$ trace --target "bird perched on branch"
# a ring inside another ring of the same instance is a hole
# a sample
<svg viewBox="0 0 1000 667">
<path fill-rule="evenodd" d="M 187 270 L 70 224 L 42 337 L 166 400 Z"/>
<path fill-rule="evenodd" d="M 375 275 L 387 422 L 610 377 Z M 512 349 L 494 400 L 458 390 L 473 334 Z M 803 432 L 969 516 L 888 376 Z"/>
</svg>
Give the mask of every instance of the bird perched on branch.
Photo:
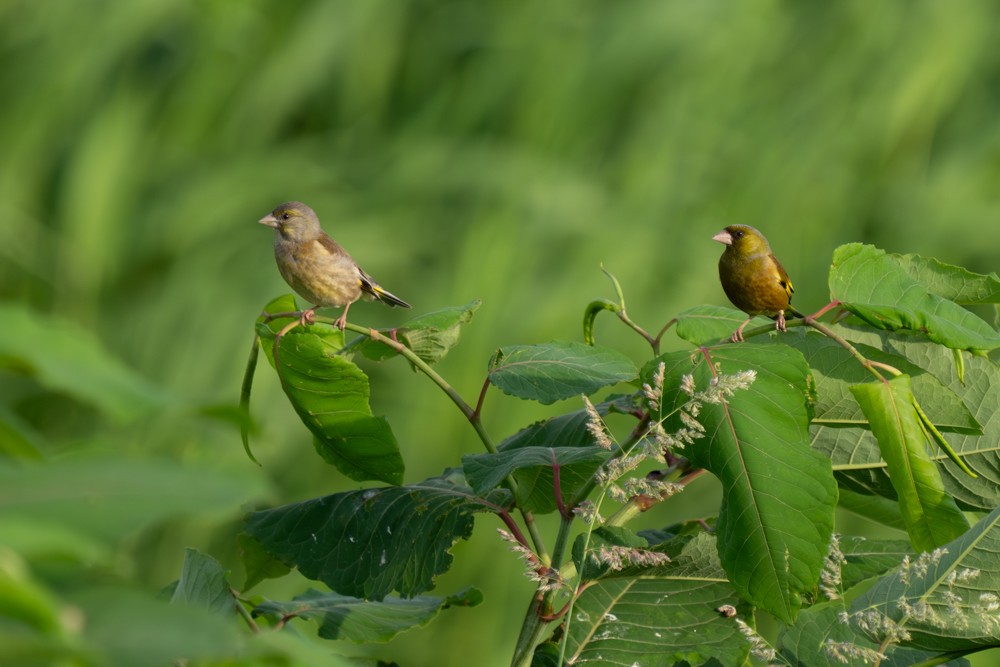
<svg viewBox="0 0 1000 667">
<path fill-rule="evenodd" d="M 345 307 L 335 324 L 343 331 L 349 306 L 361 298 L 380 301 L 390 306 L 411 307 L 408 303 L 384 289 L 361 268 L 342 247 L 321 229 L 318 217 L 310 207 L 300 202 L 289 202 L 280 205 L 258 222 L 275 229 L 274 252 L 280 273 L 293 290 L 313 306 L 301 314 L 301 323 L 311 323 L 314 319 L 314 310 L 319 307 Z"/>
<path fill-rule="evenodd" d="M 756 229 L 747 225 L 730 225 L 712 237 L 727 246 L 719 261 L 719 277 L 726 295 L 733 304 L 749 316 L 732 335 L 731 342 L 743 342 L 743 329 L 756 315 L 766 315 L 776 320 L 776 330 L 786 331 L 785 313 L 798 318 L 804 316 L 789 305 L 794 290 L 789 276 L 773 254 L 766 238 Z"/>
</svg>

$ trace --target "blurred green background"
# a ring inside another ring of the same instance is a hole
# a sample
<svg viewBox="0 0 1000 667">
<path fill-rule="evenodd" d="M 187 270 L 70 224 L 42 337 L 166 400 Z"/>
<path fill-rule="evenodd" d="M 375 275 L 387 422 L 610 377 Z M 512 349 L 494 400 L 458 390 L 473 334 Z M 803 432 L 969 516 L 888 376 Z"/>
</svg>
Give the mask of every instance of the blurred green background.
<svg viewBox="0 0 1000 667">
<path fill-rule="evenodd" d="M 0 12 L 0 304 L 10 319 L 0 353 L 0 458 L 21 462 L 34 457 L 69 466 L 100 454 L 110 477 L 146 463 L 229 475 L 236 490 L 193 514 L 182 507 L 93 532 L 108 551 L 72 555 L 23 575 L 57 594 L 90 578 L 156 589 L 177 578 L 185 545 L 212 553 L 242 581 L 234 536 L 241 502 L 282 503 L 356 487 L 319 460 L 268 368 L 259 374 L 253 399 L 259 469 L 246 459 L 225 407 L 235 405 L 255 318 L 265 302 L 287 290 L 272 262 L 272 232 L 255 221 L 280 202 L 297 199 L 312 205 L 329 231 L 388 289 L 415 305 L 412 313 L 366 304 L 351 309 L 352 321 L 381 327 L 478 297 L 485 302 L 440 370 L 471 403 L 479 392 L 489 355 L 500 345 L 580 338 L 582 309 L 590 299 L 613 296 L 601 263 L 622 281 L 631 317 L 653 332 L 690 305 L 727 302 L 717 281 L 715 231 L 736 221 L 760 227 L 796 283 L 796 306 L 805 312 L 824 305 L 830 252 L 842 242 L 866 241 L 895 252 L 918 252 L 983 272 L 996 271 L 1000 234 L 1000 6 L 992 2 L 583 1 L 307 0 L 5 0 Z M 442 595 L 473 583 L 487 594 L 480 608 L 447 611 L 427 629 L 406 634 L 385 647 L 333 646 L 338 653 L 381 655 L 411 665 L 506 665 L 532 588 L 496 536 L 497 519 L 484 516 L 472 541 L 455 546 L 455 568 L 439 581 Z M 406 458 L 408 482 L 436 474 L 481 447 L 461 415 L 427 381 L 398 360 L 364 366 L 372 378 L 373 410 L 391 421 Z M 498 440 L 530 421 L 576 405 L 541 408 L 490 392 L 484 422 Z M 657 524 L 708 512 L 713 488 L 710 483 L 647 521 Z M 597 339 L 645 361 L 644 344 L 609 317 L 598 320 Z M 93 381 L 69 340 L 121 361 L 108 386 Z M 308 585 L 294 577 L 260 586 L 261 594 L 288 598 Z M 0 509 L 16 518 L 17 502 L 8 495 Z M 45 551 L 23 546 L 13 552 L 26 559 Z M 98 483 L 70 473 L 68 487 Z"/>
</svg>

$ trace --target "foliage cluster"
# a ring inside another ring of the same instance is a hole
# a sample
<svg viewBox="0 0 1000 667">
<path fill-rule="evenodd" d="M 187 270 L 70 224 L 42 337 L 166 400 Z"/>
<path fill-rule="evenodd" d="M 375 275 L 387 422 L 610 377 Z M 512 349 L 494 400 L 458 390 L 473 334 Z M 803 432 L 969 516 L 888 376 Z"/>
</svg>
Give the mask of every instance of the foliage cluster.
<svg viewBox="0 0 1000 667">
<path fill-rule="evenodd" d="M 538 590 L 526 616 L 512 664 L 740 664 L 749 653 L 772 664 L 931 664 L 1000 645 L 1000 482 L 997 477 L 996 386 L 1000 371 L 988 354 L 1000 346 L 997 329 L 964 307 L 1000 304 L 1000 280 L 915 255 L 891 255 L 870 245 L 850 244 L 834 252 L 829 279 L 831 303 L 778 337 L 770 324 L 751 330 L 764 342 L 720 344 L 743 317 L 733 309 L 703 306 L 680 313 L 654 337 L 630 319 L 616 279 L 616 300 L 597 299 L 584 312 L 585 341 L 499 347 L 492 357 L 478 403 L 470 406 L 431 366 L 458 342 L 459 330 L 479 306 L 477 302 L 424 315 L 386 332 L 349 324 L 354 340 L 328 322 L 299 327 L 291 296 L 269 303 L 260 319 L 244 386 L 244 408 L 248 407 L 258 348 L 263 349 L 296 413 L 314 436 L 317 455 L 351 479 L 388 483 L 252 512 L 244 521 L 249 586 L 292 569 L 329 587 L 329 595 L 311 590 L 289 602 L 236 601 L 280 625 L 297 616 L 318 621 L 321 636 L 369 642 L 421 624 L 444 608 L 480 603 L 474 588 L 444 597 L 421 597 L 452 564 L 451 546 L 470 535 L 475 513 L 493 513 L 504 523 L 500 534 L 522 558 Z M 439 387 L 467 418 L 486 450 L 428 480 L 404 485 L 404 457 L 385 419 L 372 414 L 368 404 L 370 385 L 353 358 L 384 359 L 398 354 Z M 497 445 L 480 421 L 489 388 L 546 405 L 582 395 L 584 407 L 525 427 Z M 720 479 L 724 493 L 718 511 L 653 531 L 629 529 L 629 520 L 661 503 L 683 502 L 681 492 L 707 472 Z M 651 357 L 640 370 L 627 356 L 593 341 L 593 322 L 603 312 L 611 312 L 649 344 Z M 904 530 L 909 540 L 868 540 L 833 532 L 837 502 L 877 522 Z M 557 512 L 561 523 L 550 549 L 534 517 Z M 661 337 L 671 328 L 694 348 L 660 354 Z M 760 611 L 781 624 L 777 637 L 766 639 L 754 630 Z M 613 414 L 627 416 L 632 426 L 619 435 L 605 421 Z M 633 390 L 592 403 L 588 396 L 619 385 Z"/>
</svg>

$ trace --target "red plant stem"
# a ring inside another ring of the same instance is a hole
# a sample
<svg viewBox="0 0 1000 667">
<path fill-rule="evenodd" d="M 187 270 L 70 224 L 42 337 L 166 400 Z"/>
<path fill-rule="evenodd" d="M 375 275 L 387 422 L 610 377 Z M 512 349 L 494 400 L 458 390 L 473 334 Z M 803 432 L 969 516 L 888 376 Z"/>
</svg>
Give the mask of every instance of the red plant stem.
<svg viewBox="0 0 1000 667">
<path fill-rule="evenodd" d="M 566 520 L 570 520 L 571 516 L 564 502 L 561 490 L 560 469 L 554 449 L 550 449 L 553 466 L 553 480 L 555 501 L 559 512 L 562 518 Z"/>
</svg>

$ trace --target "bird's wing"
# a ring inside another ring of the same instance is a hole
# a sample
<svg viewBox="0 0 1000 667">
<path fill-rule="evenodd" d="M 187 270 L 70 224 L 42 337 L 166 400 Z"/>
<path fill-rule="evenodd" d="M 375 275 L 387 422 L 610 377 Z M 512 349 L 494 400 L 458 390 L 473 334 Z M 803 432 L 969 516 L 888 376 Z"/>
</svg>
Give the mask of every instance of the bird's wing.
<svg viewBox="0 0 1000 667">
<path fill-rule="evenodd" d="M 323 251 L 332 256 L 343 257 L 350 257 L 344 248 L 325 233 L 322 233 L 315 241 Z"/>
<path fill-rule="evenodd" d="M 790 302 L 794 289 L 792 283 L 786 271 L 774 255 L 770 253 L 769 258 L 773 264 L 775 271 L 777 280 L 779 284 L 785 291 Z"/>
</svg>

